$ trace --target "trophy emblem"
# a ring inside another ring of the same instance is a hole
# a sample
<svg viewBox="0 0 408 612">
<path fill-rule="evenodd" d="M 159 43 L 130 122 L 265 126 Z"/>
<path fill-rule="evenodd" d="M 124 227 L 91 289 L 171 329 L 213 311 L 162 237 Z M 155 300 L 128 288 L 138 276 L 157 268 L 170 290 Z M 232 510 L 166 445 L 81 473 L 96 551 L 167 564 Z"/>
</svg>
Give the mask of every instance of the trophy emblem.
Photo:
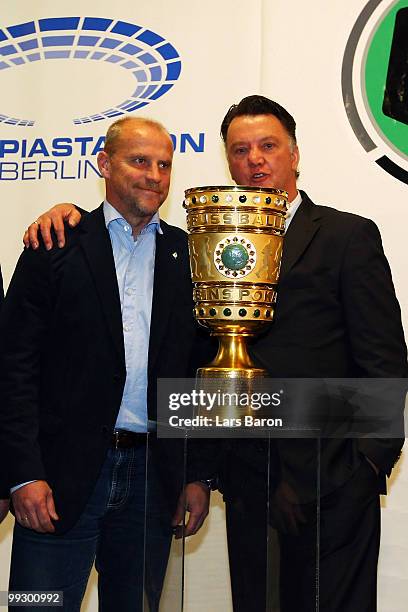
<svg viewBox="0 0 408 612">
<path fill-rule="evenodd" d="M 230 186 L 192 188 L 186 190 L 184 204 L 187 214 L 190 260 L 195 302 L 194 314 L 199 323 L 219 339 L 218 353 L 212 363 L 199 369 L 197 373 L 199 378 L 216 378 L 249 380 L 266 375 L 266 371 L 254 364 L 247 350 L 246 339 L 262 332 L 272 321 L 276 299 L 276 287 L 279 275 L 288 198 L 287 192 L 277 189 Z"/>
</svg>

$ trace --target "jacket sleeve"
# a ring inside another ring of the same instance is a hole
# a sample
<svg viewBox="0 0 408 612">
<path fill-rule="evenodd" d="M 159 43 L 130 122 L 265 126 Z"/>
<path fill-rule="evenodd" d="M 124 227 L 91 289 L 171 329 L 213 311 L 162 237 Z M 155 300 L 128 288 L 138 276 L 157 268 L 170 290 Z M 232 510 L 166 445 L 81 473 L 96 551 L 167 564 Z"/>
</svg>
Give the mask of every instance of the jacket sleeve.
<svg viewBox="0 0 408 612">
<path fill-rule="evenodd" d="M 2 449 L 0 445 L 0 499 L 6 499 L 9 495 L 9 490 L 7 486 L 7 481 L 8 481 L 6 473 L 6 458 Z M 0 266 L 0 313 L 1 311 L 1 307 L 3 303 L 4 297 L 3 282 L 1 270 Z M 1 347 L 1 340 L 0 345 Z"/>
<path fill-rule="evenodd" d="M 344 254 L 341 273 L 341 294 L 348 340 L 357 376 L 361 378 L 384 378 L 405 379 L 408 375 L 406 346 L 402 326 L 400 308 L 396 297 L 389 266 L 383 251 L 380 234 L 375 224 L 369 220 L 358 218 Z M 366 437 L 358 440 L 358 449 L 376 464 L 383 473 L 389 474 L 399 456 L 403 443 L 403 435 L 404 385 L 400 385 L 400 393 L 384 402 L 384 410 L 389 413 L 382 415 L 386 419 L 392 417 L 387 408 L 390 400 L 394 406 L 394 414 L 399 422 L 399 435 L 392 438 L 382 438 Z M 398 407 L 395 411 L 395 401 Z"/>
<path fill-rule="evenodd" d="M 20 483 L 32 480 L 46 478 L 38 442 L 39 422 L 39 386 L 42 349 L 47 341 L 47 331 L 52 315 L 49 257 L 45 250 L 33 251 L 29 249 L 24 251 L 19 260 L 3 305 L 0 317 L 0 445 L 4 457 L 8 488 Z M 2 490 L 5 483 L 1 483 Z"/>
</svg>

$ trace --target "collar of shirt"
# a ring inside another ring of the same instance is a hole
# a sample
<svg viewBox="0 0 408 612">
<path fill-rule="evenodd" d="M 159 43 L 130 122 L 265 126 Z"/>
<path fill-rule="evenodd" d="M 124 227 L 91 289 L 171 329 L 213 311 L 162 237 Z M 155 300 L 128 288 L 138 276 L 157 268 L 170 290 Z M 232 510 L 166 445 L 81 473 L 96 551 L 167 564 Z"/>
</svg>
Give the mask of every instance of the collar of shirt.
<svg viewBox="0 0 408 612">
<path fill-rule="evenodd" d="M 302 201 L 302 198 L 300 192 L 298 191 L 296 196 L 295 199 L 290 202 L 289 202 L 287 206 L 288 210 L 286 214 L 285 222 L 286 232 L 288 228 L 291 221 L 300 205 Z"/>
<path fill-rule="evenodd" d="M 131 226 L 117 210 L 105 199 L 103 205 L 103 211 L 106 228 L 110 231 L 118 232 L 119 229 L 124 230 L 128 243 L 131 248 L 134 244 L 135 240 L 133 239 Z M 159 212 L 156 212 L 148 223 L 143 228 L 140 233 L 140 235 L 157 231 L 160 234 L 164 234 L 160 224 Z"/>
</svg>

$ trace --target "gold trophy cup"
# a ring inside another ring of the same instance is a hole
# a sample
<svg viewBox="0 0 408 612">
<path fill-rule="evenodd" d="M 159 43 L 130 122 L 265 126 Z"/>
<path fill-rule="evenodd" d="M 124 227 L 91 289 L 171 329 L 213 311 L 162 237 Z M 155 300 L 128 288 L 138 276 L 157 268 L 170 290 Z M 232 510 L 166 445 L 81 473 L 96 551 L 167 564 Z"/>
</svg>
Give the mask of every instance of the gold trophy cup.
<svg viewBox="0 0 408 612">
<path fill-rule="evenodd" d="M 266 375 L 266 371 L 253 363 L 248 353 L 245 338 L 254 336 L 262 331 L 272 320 L 276 298 L 276 287 L 279 275 L 288 198 L 287 192 L 277 189 L 227 186 L 211 187 L 192 188 L 185 191 L 184 207 L 187 211 L 187 222 L 189 233 L 189 248 L 192 279 L 194 287 L 195 316 L 200 324 L 210 330 L 219 340 L 218 354 L 211 364 L 198 370 L 197 377 L 249 380 Z"/>
</svg>

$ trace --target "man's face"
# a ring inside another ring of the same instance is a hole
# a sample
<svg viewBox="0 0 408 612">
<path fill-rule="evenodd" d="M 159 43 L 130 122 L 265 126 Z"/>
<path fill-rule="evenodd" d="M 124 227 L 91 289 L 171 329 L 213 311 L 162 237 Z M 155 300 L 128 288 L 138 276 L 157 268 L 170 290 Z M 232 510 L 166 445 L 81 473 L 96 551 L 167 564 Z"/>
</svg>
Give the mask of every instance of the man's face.
<svg viewBox="0 0 408 612">
<path fill-rule="evenodd" d="M 170 183 L 173 149 L 171 141 L 168 135 L 157 127 L 135 120 L 124 124 L 114 144 L 114 151 L 110 156 L 104 151 L 98 155 L 98 166 L 106 182 L 106 195 L 109 202 L 126 217 L 126 214 L 140 218 L 153 216 L 167 197 Z"/>
<path fill-rule="evenodd" d="M 278 188 L 288 191 L 290 202 L 296 197 L 296 171 L 299 160 L 299 154 L 297 146 L 292 143 L 288 133 L 280 121 L 273 115 L 247 115 L 239 116 L 233 119 L 228 129 L 226 143 L 226 152 L 232 178 L 239 185 L 258 187 Z"/>
</svg>

